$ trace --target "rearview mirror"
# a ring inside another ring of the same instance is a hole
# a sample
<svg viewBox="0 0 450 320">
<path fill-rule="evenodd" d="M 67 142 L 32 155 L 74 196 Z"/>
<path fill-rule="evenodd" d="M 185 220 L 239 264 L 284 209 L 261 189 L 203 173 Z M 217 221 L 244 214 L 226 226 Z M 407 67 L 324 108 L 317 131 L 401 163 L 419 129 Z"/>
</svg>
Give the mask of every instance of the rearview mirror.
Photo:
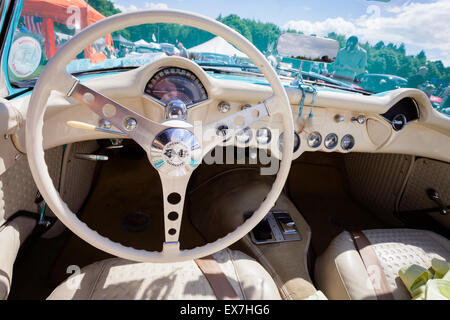
<svg viewBox="0 0 450 320">
<path fill-rule="evenodd" d="M 280 56 L 284 57 L 328 63 L 334 62 L 336 58 L 339 48 L 339 44 L 336 40 L 290 33 L 284 33 L 278 38 L 277 45 L 277 51 Z"/>
</svg>

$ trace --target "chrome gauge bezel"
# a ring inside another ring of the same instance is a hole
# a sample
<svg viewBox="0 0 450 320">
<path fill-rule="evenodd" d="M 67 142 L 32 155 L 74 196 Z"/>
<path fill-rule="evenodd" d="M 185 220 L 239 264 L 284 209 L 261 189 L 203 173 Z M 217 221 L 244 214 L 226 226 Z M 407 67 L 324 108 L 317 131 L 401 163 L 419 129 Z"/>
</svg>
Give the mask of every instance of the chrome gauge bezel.
<svg viewBox="0 0 450 320">
<path fill-rule="evenodd" d="M 253 132 L 251 128 L 250 127 L 246 127 L 237 131 L 235 135 L 236 144 L 239 146 L 247 145 L 251 140 L 253 137 Z M 247 134 L 248 138 L 244 141 L 245 140 L 240 140 L 240 136 L 241 137 L 244 135 L 242 134 Z"/>
<path fill-rule="evenodd" d="M 346 151 L 349 151 L 354 148 L 355 144 L 355 139 L 351 134 L 347 134 L 342 137 L 341 142 L 340 144 L 342 149 Z M 347 139 L 350 138 L 351 140 L 351 145 L 348 147 L 344 147 L 344 143 L 345 139 Z"/>
<path fill-rule="evenodd" d="M 308 135 L 307 140 L 308 146 L 315 149 L 320 147 L 322 143 L 322 136 L 319 131 L 316 131 L 312 132 Z M 319 139 L 314 141 L 311 139 L 313 138 L 316 137 Z"/>
<path fill-rule="evenodd" d="M 162 79 L 174 76 L 178 77 L 183 78 L 187 81 L 193 86 L 197 89 L 200 97 L 190 103 L 187 103 L 184 101 L 187 107 L 190 108 L 204 101 L 208 100 L 208 95 L 205 87 L 200 80 L 192 71 L 178 67 L 170 67 L 165 67 L 159 70 L 155 73 L 153 75 L 146 84 L 144 89 L 144 93 L 153 100 L 164 106 L 168 103 L 153 95 L 152 90 L 155 85 Z"/>
<path fill-rule="evenodd" d="M 301 139 L 297 132 L 294 132 L 294 146 L 293 151 L 294 153 L 297 152 L 301 145 Z M 279 148 L 280 152 L 282 151 L 283 147 L 283 138 L 284 132 L 280 134 L 279 139 Z"/>
<path fill-rule="evenodd" d="M 271 130 L 267 127 L 262 127 L 258 129 L 257 129 L 255 137 L 256 140 L 258 145 L 266 145 L 270 143 L 272 139 L 272 135 Z M 261 137 L 266 138 L 266 141 L 260 141 L 260 139 Z M 263 129 L 267 134 L 262 135 Z"/>
<path fill-rule="evenodd" d="M 324 140 L 324 144 L 325 148 L 329 149 L 330 150 L 336 148 L 336 147 L 339 143 L 339 139 L 336 133 L 331 133 L 327 135 Z"/>
</svg>

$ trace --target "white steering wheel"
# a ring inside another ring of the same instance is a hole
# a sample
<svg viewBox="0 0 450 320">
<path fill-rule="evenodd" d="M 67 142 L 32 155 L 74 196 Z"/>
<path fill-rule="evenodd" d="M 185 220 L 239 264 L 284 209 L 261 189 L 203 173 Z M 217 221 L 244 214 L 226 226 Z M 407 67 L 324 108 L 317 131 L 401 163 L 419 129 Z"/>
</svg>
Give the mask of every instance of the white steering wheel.
<svg viewBox="0 0 450 320">
<path fill-rule="evenodd" d="M 200 258 L 224 249 L 243 237 L 257 225 L 274 205 L 280 194 L 288 176 L 293 154 L 293 134 L 285 134 L 279 171 L 271 189 L 265 199 L 251 217 L 240 226 L 222 238 L 202 246 L 187 250 L 180 250 L 179 237 L 186 187 L 192 172 L 211 146 L 204 148 L 197 142 L 204 137 L 196 137 L 195 132 L 189 124 L 180 122 L 167 122 L 160 124 L 146 118 L 91 89 L 83 85 L 66 71 L 66 67 L 73 57 L 97 39 L 116 30 L 147 23 L 173 23 L 186 25 L 204 30 L 220 36 L 233 44 L 250 58 L 262 72 L 271 85 L 274 94 L 262 103 L 221 119 L 220 123 L 227 123 L 231 129 L 236 117 L 244 118 L 247 125 L 266 116 L 281 115 L 284 132 L 294 132 L 293 119 L 287 94 L 276 73 L 270 64 L 257 48 L 240 34 L 218 21 L 195 14 L 176 10 L 143 10 L 134 12 L 115 15 L 100 21 L 88 27 L 68 41 L 49 61 L 38 80 L 32 94 L 26 120 L 26 147 L 30 168 L 36 184 L 47 204 L 59 219 L 78 236 L 99 249 L 125 259 L 146 262 L 173 262 Z M 48 99 L 52 90 L 56 90 L 79 101 L 103 118 L 109 120 L 112 124 L 138 143 L 146 151 L 150 161 L 158 170 L 163 188 L 165 240 L 162 252 L 153 252 L 127 247 L 102 236 L 78 219 L 61 198 L 54 186 L 44 159 L 43 140 L 43 121 Z M 168 148 L 181 152 L 186 161 L 180 167 L 179 159 L 171 161 L 166 157 Z M 206 126 L 217 125 L 216 121 Z"/>
</svg>

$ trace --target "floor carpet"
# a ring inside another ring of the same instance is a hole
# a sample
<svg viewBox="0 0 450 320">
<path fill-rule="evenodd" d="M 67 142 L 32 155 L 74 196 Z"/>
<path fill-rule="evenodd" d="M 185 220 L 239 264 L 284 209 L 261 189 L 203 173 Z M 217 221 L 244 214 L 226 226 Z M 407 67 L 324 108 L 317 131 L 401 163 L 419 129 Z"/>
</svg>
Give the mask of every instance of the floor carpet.
<svg viewBox="0 0 450 320">
<path fill-rule="evenodd" d="M 312 229 L 312 236 L 311 245 L 315 256 L 320 255 L 328 246 L 331 240 L 341 232 L 345 230 L 354 229 L 365 230 L 363 229 L 383 228 L 384 224 L 367 210 L 351 198 L 345 177 L 344 167 L 336 154 L 330 154 L 316 153 L 312 155 L 306 153 L 297 161 L 293 162 L 288 182 L 288 189 L 291 199 Z"/>
</svg>

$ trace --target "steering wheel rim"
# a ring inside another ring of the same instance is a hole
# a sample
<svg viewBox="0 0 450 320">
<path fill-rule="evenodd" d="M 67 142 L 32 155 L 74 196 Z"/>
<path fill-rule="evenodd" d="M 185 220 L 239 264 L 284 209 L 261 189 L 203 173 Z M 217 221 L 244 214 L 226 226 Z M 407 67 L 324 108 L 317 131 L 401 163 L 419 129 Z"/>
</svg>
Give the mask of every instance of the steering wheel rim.
<svg viewBox="0 0 450 320">
<path fill-rule="evenodd" d="M 152 9 L 114 15 L 94 24 L 85 29 L 68 41 L 49 61 L 40 76 L 33 91 L 30 101 L 26 124 L 26 147 L 30 169 L 35 182 L 47 204 L 58 218 L 73 232 L 81 238 L 95 247 L 116 256 L 129 260 L 147 262 L 172 262 L 189 260 L 203 257 L 221 250 L 229 246 L 243 237 L 260 222 L 275 203 L 281 193 L 288 176 L 293 154 L 294 135 L 285 135 L 282 151 L 283 155 L 277 176 L 266 198 L 252 216 L 236 229 L 225 236 L 213 242 L 191 249 L 173 251 L 169 249 L 158 252 L 154 252 L 132 248 L 113 241 L 103 236 L 91 229 L 72 212 L 61 198 L 54 186 L 44 159 L 43 138 L 43 124 L 47 101 L 52 90 L 57 90 L 69 96 L 77 80 L 66 72 L 66 66 L 75 55 L 97 39 L 116 30 L 147 23 L 173 23 L 186 25 L 204 30 L 220 36 L 233 44 L 250 58 L 263 73 L 270 84 L 274 93 L 273 99 L 268 107 L 281 114 L 285 132 L 294 132 L 293 119 L 287 94 L 276 72 L 258 49 L 244 37 L 229 27 L 215 20 L 199 15 L 178 10 L 157 10 Z"/>
</svg>

